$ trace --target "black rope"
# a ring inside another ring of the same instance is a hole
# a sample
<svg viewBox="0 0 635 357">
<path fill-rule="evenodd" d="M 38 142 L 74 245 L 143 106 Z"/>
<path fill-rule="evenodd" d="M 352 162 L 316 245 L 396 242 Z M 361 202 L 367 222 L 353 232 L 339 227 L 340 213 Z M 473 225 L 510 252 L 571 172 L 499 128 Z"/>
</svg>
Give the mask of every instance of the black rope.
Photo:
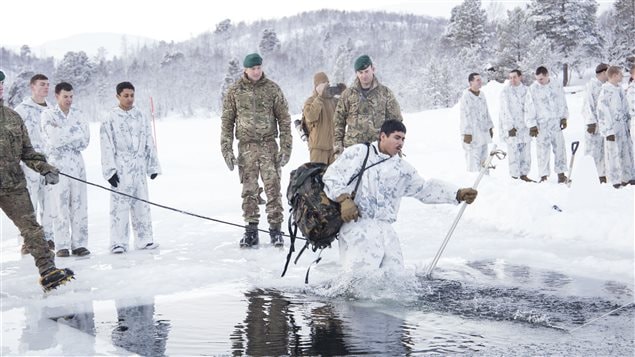
<svg viewBox="0 0 635 357">
<path fill-rule="evenodd" d="M 83 183 L 89 185 L 97 187 L 113 193 L 128 197 L 148 204 L 172 211 L 202 219 L 233 226 L 242 228 L 246 227 L 242 224 L 238 224 L 208 217 L 186 211 L 163 205 L 159 204 L 131 195 L 97 184 L 60 172 L 59 174 L 69 178 Z M 271 232 L 267 230 L 259 229 L 257 230 L 261 232 L 269 233 Z M 283 236 L 290 237 L 290 235 L 282 233 Z M 295 237 L 298 239 L 302 239 L 307 240 L 303 237 Z"/>
</svg>

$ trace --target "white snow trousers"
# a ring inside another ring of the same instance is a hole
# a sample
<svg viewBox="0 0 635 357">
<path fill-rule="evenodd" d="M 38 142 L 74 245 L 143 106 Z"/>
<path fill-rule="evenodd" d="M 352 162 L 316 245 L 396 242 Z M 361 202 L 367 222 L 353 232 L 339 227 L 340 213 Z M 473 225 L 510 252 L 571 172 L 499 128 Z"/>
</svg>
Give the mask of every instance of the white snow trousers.
<svg viewBox="0 0 635 357">
<path fill-rule="evenodd" d="M 509 171 L 510 175 L 517 178 L 521 176 L 526 175 L 529 173 L 531 166 L 531 157 L 530 142 L 516 142 L 518 141 L 510 142 L 508 139 L 507 144 L 507 148 Z"/>
<path fill-rule="evenodd" d="M 605 153 L 607 177 L 608 182 L 613 185 L 623 183 L 635 179 L 635 173 L 633 151 L 633 144 L 627 128 L 629 124 L 623 121 L 618 121 L 614 123 L 616 127 L 615 141 L 604 140 L 605 144 Z M 618 125 L 623 128 L 617 128 Z"/>
<path fill-rule="evenodd" d="M 402 253 L 398 237 L 390 222 L 361 217 L 357 222 L 353 221 L 343 224 L 340 230 L 339 237 L 340 260 L 345 272 L 358 274 L 364 270 L 375 271 L 380 268 L 383 269 L 395 269 L 402 270 L 404 266 Z"/>
<path fill-rule="evenodd" d="M 476 145 L 472 144 L 462 143 L 465 152 L 467 171 L 470 172 L 479 172 L 482 168 L 482 164 L 487 160 L 488 156 L 488 144 Z"/>
<path fill-rule="evenodd" d="M 66 177 L 61 175 L 59 183 L 51 187 L 51 200 L 57 212 L 55 223 L 55 240 L 56 250 L 65 249 L 75 249 L 87 246 L 88 233 L 87 196 L 87 189 L 86 184 Z M 71 154 L 67 152 L 65 157 L 51 158 L 53 163 L 65 173 L 86 181 L 86 172 L 83 158 L 79 152 Z"/>
<path fill-rule="evenodd" d="M 549 128 L 542 129 L 539 124 L 539 133 L 536 139 L 536 146 L 539 174 L 541 176 L 549 176 L 550 172 L 550 149 L 553 153 L 554 157 L 554 173 L 565 173 L 567 170 L 567 157 L 564 137 L 562 132 L 559 127 Z"/>
</svg>

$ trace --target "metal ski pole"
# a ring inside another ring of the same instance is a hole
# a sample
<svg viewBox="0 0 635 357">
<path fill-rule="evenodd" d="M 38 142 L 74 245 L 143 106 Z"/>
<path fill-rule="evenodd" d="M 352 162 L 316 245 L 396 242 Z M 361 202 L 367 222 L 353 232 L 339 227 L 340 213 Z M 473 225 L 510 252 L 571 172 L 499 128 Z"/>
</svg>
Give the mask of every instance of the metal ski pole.
<svg viewBox="0 0 635 357">
<path fill-rule="evenodd" d="M 571 143 L 571 148 L 572 154 L 570 163 L 569 168 L 568 177 L 566 180 L 567 187 L 571 187 L 571 181 L 572 169 L 574 162 L 575 154 L 577 150 L 579 145 L 579 141 L 575 141 Z"/>
<path fill-rule="evenodd" d="M 441 246 L 435 256 L 426 273 L 426 278 L 430 279 L 432 272 L 436 266 L 440 257 L 443 252 L 459 221 L 466 208 L 467 204 L 466 202 L 463 202 L 461 206 L 458 214 L 454 221 Z M 491 168 L 496 168 L 491 163 L 494 157 L 496 157 L 501 160 L 505 158 L 506 154 L 504 151 L 496 149 L 496 144 L 494 144 L 491 151 L 488 159 L 483 163 L 482 168 L 479 174 L 472 187 L 475 190 L 480 182 L 480 181 L 487 171 Z"/>
<path fill-rule="evenodd" d="M 151 113 L 152 119 L 153 135 L 155 147 L 156 147 L 158 153 L 158 146 L 156 133 L 155 114 L 153 99 L 153 98 L 151 95 L 150 97 Z"/>
</svg>

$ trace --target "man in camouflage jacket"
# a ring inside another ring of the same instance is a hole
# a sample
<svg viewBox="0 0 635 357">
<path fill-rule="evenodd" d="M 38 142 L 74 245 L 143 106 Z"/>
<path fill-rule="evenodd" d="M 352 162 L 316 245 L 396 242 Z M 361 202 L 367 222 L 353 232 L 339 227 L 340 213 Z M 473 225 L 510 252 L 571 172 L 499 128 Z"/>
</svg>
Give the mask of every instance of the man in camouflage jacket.
<svg viewBox="0 0 635 357">
<path fill-rule="evenodd" d="M 283 246 L 281 227 L 283 219 L 283 210 L 281 198 L 281 167 L 287 164 L 291 154 L 292 142 L 290 118 L 287 102 L 279 86 L 264 76 L 262 69 L 262 58 L 256 52 L 246 56 L 243 63 L 245 69 L 243 75 L 228 89 L 223 105 L 221 139 L 221 152 L 230 171 L 237 165 L 242 186 L 242 206 L 244 219 L 247 224 L 245 233 L 240 242 L 240 247 L 250 247 L 258 244 L 258 225 L 259 219 L 258 196 L 258 176 L 262 178 L 267 198 L 266 211 L 270 229 L 271 243 L 275 246 Z M 234 155 L 233 144 L 234 136 L 238 139 L 238 159 Z M 280 145 L 274 140 L 279 136 Z"/>
<path fill-rule="evenodd" d="M 351 86 L 343 92 L 337 106 L 335 116 L 335 139 L 334 150 L 336 155 L 341 154 L 343 148 L 360 143 L 375 141 L 379 135 L 380 128 L 385 120 L 394 119 L 403 121 L 399 105 L 391 90 L 380 83 L 374 75 L 374 66 L 369 56 L 363 54 L 355 61 L 354 66 L 357 78 Z"/>
<path fill-rule="evenodd" d="M 45 156 L 35 151 L 32 145 L 25 125 L 18 113 L 4 106 L 3 98 L 5 74 L 0 70 L 0 207 L 9 219 L 16 225 L 24 239 L 24 243 L 29 253 L 33 256 L 41 277 L 40 282 L 45 289 L 53 288 L 73 277 L 73 272 L 68 269 L 61 270 L 56 268 L 54 261 L 54 255 L 44 237 L 44 232 L 42 226 L 38 224 L 28 191 L 25 175 L 20 166 L 21 161 L 28 167 L 43 176 L 47 184 L 56 184 L 59 180 L 59 171 L 54 167 L 46 162 Z"/>
</svg>

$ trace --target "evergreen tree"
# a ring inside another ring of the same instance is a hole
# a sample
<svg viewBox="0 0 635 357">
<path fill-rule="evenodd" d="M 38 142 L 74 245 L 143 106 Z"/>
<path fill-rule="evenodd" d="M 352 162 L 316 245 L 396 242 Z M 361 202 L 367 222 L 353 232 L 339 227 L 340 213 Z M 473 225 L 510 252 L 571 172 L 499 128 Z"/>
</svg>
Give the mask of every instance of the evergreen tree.
<svg viewBox="0 0 635 357">
<path fill-rule="evenodd" d="M 333 70 L 333 74 L 332 79 L 333 83 L 347 83 L 348 79 L 352 77 L 353 71 L 353 54 L 354 46 L 351 38 L 348 38 L 345 44 L 340 45 L 338 48 L 335 62 Z"/>
<path fill-rule="evenodd" d="M 267 54 L 271 53 L 280 49 L 281 45 L 276 33 L 274 29 L 264 29 L 261 40 L 259 46 L 259 48 L 262 54 Z"/>
<path fill-rule="evenodd" d="M 465 0 L 462 4 L 452 8 L 450 21 L 444 33 L 444 37 L 449 43 L 452 48 L 459 49 L 469 47 L 475 48 L 478 53 L 484 50 L 489 37 L 486 31 L 487 19 L 486 11 L 482 9 L 480 0 Z"/>
<path fill-rule="evenodd" d="M 59 81 L 66 81 L 73 85 L 75 91 L 79 91 L 87 87 L 92 77 L 94 65 L 91 62 L 85 52 L 81 51 L 77 52 L 70 51 L 65 54 L 63 59 L 59 64 L 56 71 L 55 78 Z"/>
<path fill-rule="evenodd" d="M 14 108 L 23 101 L 23 100 L 31 95 L 30 88 L 30 78 L 36 74 L 32 71 L 23 71 L 17 75 L 17 76 L 9 89 L 8 94 L 7 102 L 5 104 L 12 108 Z"/>
<path fill-rule="evenodd" d="M 216 25 L 216 29 L 215 29 L 214 33 L 217 34 L 227 33 L 232 27 L 231 20 L 229 19 L 225 19 Z"/>
<path fill-rule="evenodd" d="M 531 82 L 536 69 L 540 66 L 543 66 L 547 68 L 551 74 L 557 76 L 556 70 L 558 66 L 560 54 L 557 52 L 550 49 L 554 46 L 548 38 L 544 35 L 539 35 L 530 42 L 527 50 L 531 55 L 520 61 L 518 64 L 519 69 L 526 75 L 523 76 L 527 82 Z"/>
<path fill-rule="evenodd" d="M 518 7 L 507 11 L 507 18 L 497 25 L 498 47 L 496 53 L 497 62 L 496 67 L 500 77 L 502 73 L 502 78 L 506 78 L 508 72 L 514 69 L 519 68 L 519 64 L 527 59 L 531 54 L 528 49 L 530 43 L 534 36 L 533 29 L 531 25 L 527 22 L 527 13 L 522 9 Z"/>
<path fill-rule="evenodd" d="M 567 85 L 569 80 L 569 65 L 578 66 L 582 57 L 595 58 L 600 51 L 600 38 L 598 32 L 596 20 L 597 2 L 593 0 L 532 0 L 529 6 L 530 21 L 538 35 L 543 35 L 551 41 L 553 50 L 560 53 L 563 57 L 561 61 L 563 65 L 563 85 Z"/>
<path fill-rule="evenodd" d="M 612 41 L 606 41 L 610 46 L 608 51 L 609 61 L 625 65 L 628 67 L 635 62 L 635 0 L 618 0 L 614 3 L 612 15 L 610 18 L 612 37 Z"/>
<path fill-rule="evenodd" d="M 233 84 L 239 79 L 243 72 L 243 70 L 238 59 L 234 58 L 234 59 L 230 60 L 228 64 L 227 71 L 220 89 L 221 93 L 221 103 L 223 101 L 227 91 L 232 84 Z"/>
</svg>

